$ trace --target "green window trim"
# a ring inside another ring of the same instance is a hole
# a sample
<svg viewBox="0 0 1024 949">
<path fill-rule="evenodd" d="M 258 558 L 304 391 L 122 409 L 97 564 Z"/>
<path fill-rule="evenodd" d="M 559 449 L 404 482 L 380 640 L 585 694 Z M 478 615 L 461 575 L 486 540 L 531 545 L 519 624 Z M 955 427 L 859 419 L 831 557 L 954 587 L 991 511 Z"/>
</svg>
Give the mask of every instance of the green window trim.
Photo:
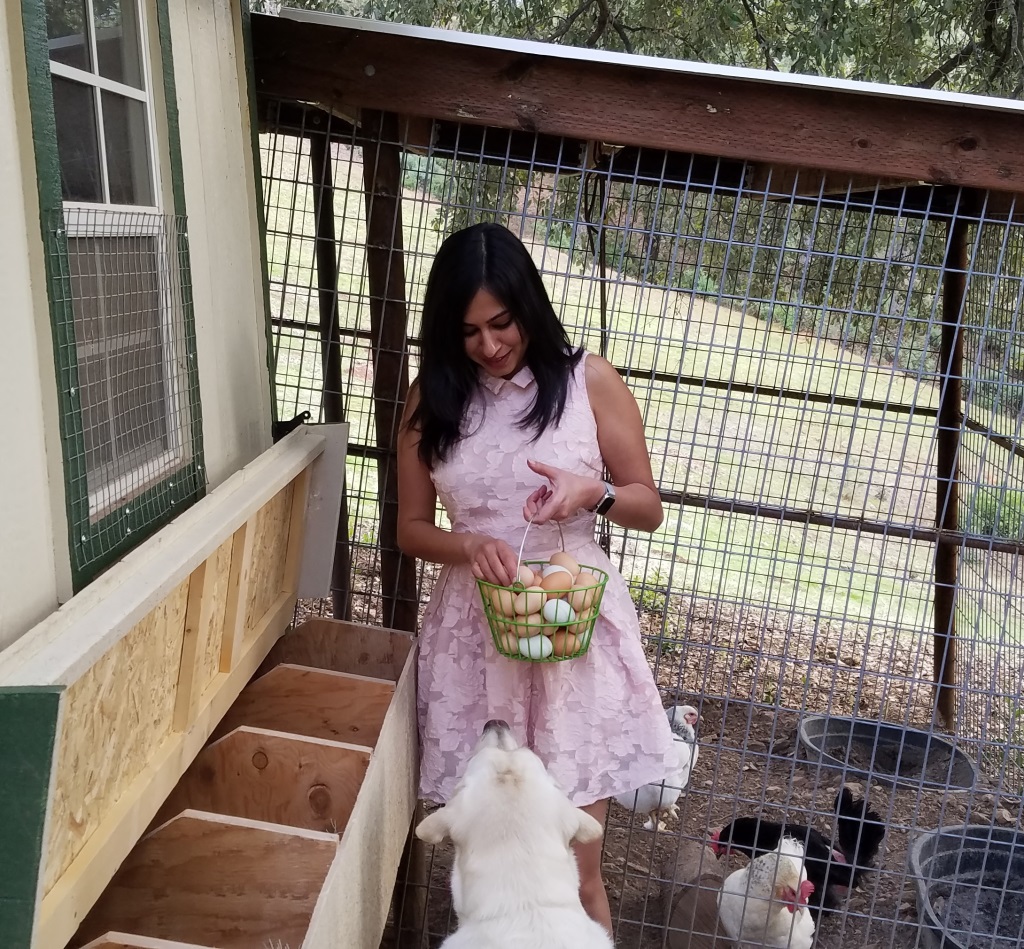
<svg viewBox="0 0 1024 949">
<path fill-rule="evenodd" d="M 48 295 L 54 349 L 72 584 L 77 593 L 101 572 L 205 494 L 206 475 L 202 443 L 202 425 L 189 254 L 186 228 L 184 185 L 167 0 L 155 0 L 160 62 L 154 64 L 153 82 L 162 81 L 173 212 L 177 222 L 174 244 L 179 289 L 189 408 L 190 461 L 97 521 L 90 521 L 83 426 L 79 397 L 79 367 L 77 357 L 68 246 L 61 181 L 46 24 L 45 0 L 21 0 L 33 141 L 37 176 Z"/>
</svg>

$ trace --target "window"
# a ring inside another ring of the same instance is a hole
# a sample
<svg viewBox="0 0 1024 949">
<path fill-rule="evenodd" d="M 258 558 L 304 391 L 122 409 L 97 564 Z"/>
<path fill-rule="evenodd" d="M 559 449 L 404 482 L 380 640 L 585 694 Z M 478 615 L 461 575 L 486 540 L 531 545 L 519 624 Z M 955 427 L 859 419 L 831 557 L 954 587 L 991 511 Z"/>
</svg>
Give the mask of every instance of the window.
<svg viewBox="0 0 1024 949">
<path fill-rule="evenodd" d="M 48 271 L 62 409 L 62 428 L 73 573 L 79 586 L 202 493 L 201 439 L 186 231 L 181 194 L 176 122 L 166 29 L 166 0 L 111 0 L 31 0 L 46 37 L 45 50 L 32 48 L 30 24 L 25 20 L 28 60 L 45 58 L 50 80 L 49 103 L 33 102 L 33 123 L 48 251 Z"/>
</svg>

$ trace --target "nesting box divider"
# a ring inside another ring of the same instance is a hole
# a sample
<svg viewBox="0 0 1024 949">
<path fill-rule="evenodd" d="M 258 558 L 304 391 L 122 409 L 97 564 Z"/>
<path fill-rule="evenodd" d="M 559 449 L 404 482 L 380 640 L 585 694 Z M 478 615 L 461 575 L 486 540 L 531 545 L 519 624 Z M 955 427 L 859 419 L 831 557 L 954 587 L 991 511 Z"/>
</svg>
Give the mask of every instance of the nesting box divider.
<svg viewBox="0 0 1024 949">
<path fill-rule="evenodd" d="M 171 940 L 157 939 L 135 935 L 115 932 L 110 932 L 87 944 L 83 949 L 206 949 L 193 943 L 185 943 Z"/>
</svg>

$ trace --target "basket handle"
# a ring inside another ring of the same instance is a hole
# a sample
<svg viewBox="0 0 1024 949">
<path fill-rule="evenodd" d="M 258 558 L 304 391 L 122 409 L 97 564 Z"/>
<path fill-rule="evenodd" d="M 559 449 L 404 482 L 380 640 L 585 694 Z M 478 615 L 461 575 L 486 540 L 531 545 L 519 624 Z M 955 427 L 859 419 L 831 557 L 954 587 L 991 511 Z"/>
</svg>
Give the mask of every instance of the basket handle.
<svg viewBox="0 0 1024 949">
<path fill-rule="evenodd" d="M 532 515 L 527 523 L 517 557 L 517 567 L 522 565 L 522 556 L 529 530 L 532 525 L 535 514 Z M 563 530 L 560 522 L 555 521 L 559 534 L 561 547 L 564 551 L 565 544 Z"/>
</svg>

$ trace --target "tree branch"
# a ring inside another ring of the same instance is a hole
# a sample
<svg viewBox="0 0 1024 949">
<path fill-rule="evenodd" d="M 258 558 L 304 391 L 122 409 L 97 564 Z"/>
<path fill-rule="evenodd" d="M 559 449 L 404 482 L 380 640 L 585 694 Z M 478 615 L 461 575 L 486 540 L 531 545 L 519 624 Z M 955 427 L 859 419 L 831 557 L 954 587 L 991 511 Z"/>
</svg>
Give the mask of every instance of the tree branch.
<svg viewBox="0 0 1024 949">
<path fill-rule="evenodd" d="M 564 23 L 560 27 L 547 37 L 542 37 L 542 41 L 547 42 L 556 42 L 567 34 L 572 28 L 575 23 L 591 6 L 594 0 L 585 0 L 579 7 L 566 17 Z"/>
<path fill-rule="evenodd" d="M 973 56 L 977 48 L 975 43 L 972 39 L 965 46 L 927 76 L 921 81 L 915 85 L 921 88 L 932 88 L 935 84 L 949 76 L 952 72 Z"/>
<path fill-rule="evenodd" d="M 755 39 L 759 47 L 761 48 L 765 58 L 766 68 L 773 71 L 778 71 L 778 67 L 771 53 L 770 46 L 767 40 L 760 30 L 755 13 L 748 0 L 741 0 L 743 6 L 753 28 Z"/>
</svg>

